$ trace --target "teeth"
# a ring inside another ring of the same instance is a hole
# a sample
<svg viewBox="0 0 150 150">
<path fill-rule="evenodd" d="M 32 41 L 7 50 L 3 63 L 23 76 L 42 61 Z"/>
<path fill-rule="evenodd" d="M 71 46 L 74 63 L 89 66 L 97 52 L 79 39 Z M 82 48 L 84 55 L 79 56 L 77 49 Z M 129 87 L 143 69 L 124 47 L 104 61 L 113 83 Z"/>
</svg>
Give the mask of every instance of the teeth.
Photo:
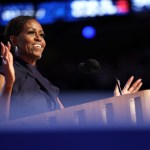
<svg viewBox="0 0 150 150">
<path fill-rule="evenodd" d="M 37 44 L 33 45 L 37 47 L 37 48 L 41 48 L 41 45 Z"/>
</svg>

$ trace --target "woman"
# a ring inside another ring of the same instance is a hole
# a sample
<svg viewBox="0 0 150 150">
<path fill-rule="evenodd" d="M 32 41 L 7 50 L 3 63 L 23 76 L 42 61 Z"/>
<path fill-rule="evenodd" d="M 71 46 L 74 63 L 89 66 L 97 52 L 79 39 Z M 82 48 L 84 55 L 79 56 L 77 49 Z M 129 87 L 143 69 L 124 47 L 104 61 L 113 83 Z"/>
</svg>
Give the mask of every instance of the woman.
<svg viewBox="0 0 150 150">
<path fill-rule="evenodd" d="M 44 38 L 44 32 L 41 26 L 33 17 L 27 16 L 19 16 L 19 17 L 12 19 L 9 23 L 6 28 L 5 33 L 6 38 L 10 41 L 5 45 L 1 42 L 1 56 L 3 60 L 2 65 L 3 69 L 0 76 L 0 88 L 1 92 L 0 105 L 1 109 L 0 110 L 3 117 L 4 115 L 4 119 L 9 120 L 7 118 L 14 119 L 35 114 L 45 112 L 52 110 L 63 108 L 63 106 L 58 98 L 58 88 L 53 85 L 38 72 L 36 65 L 36 61 L 41 58 L 42 53 L 46 45 Z M 14 62 L 13 57 L 10 51 L 11 47 L 14 49 Z M 10 108 L 10 113 L 9 111 Z"/>
<path fill-rule="evenodd" d="M 40 74 L 38 70 L 36 65 L 36 61 L 41 58 L 44 49 L 46 45 L 44 38 L 44 32 L 42 26 L 33 17 L 29 16 L 20 16 L 11 20 L 6 27 L 5 32 L 5 36 L 8 42 L 5 46 L 1 41 L 1 48 L 2 68 L 0 71 L 0 112 L 1 120 L 15 119 L 40 113 L 64 108 L 58 97 L 58 93 L 59 91 L 57 87 L 56 87 Z M 141 79 L 139 79 L 130 87 L 134 77 L 130 77 L 126 84 L 125 88 L 122 91 L 123 94 L 126 94 L 138 91 L 142 85 Z M 116 97 L 120 95 L 117 85 L 114 92 Z M 14 50 L 14 55 L 12 55 L 10 51 L 12 47 Z"/>
</svg>

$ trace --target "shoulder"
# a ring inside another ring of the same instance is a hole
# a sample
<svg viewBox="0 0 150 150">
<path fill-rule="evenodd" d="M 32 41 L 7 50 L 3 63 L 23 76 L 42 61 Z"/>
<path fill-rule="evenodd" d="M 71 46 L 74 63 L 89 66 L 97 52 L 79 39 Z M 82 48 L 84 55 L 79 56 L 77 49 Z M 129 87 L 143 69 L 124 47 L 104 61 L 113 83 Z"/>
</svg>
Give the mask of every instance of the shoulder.
<svg viewBox="0 0 150 150">
<path fill-rule="evenodd" d="M 17 76 L 20 77 L 25 77 L 27 74 L 28 73 L 26 69 L 16 61 L 14 61 L 14 66 L 16 78 Z"/>
</svg>

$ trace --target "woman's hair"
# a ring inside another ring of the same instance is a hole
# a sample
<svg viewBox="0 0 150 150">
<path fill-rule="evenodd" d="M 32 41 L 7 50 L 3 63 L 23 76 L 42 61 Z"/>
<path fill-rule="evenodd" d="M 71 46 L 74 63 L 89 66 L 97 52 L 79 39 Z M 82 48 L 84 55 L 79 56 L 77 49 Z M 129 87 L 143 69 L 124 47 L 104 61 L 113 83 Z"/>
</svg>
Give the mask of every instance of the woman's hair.
<svg viewBox="0 0 150 150">
<path fill-rule="evenodd" d="M 35 19 L 34 17 L 30 16 L 18 16 L 16 17 L 11 20 L 10 20 L 5 29 L 4 33 L 5 39 L 6 41 L 10 41 L 10 35 L 19 35 L 22 31 L 24 26 L 27 21 Z"/>
</svg>

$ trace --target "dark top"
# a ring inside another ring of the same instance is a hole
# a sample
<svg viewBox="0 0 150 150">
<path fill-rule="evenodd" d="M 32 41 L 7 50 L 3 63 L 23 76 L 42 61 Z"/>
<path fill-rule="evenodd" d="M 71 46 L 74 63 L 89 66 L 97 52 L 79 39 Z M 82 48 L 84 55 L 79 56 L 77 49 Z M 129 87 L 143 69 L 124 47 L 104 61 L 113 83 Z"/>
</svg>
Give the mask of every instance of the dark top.
<svg viewBox="0 0 150 150">
<path fill-rule="evenodd" d="M 18 58 L 15 58 L 14 65 L 15 73 L 15 77 L 16 79 L 14 84 L 13 87 L 11 99 L 10 108 L 10 119 L 16 119 L 22 117 L 33 115 L 50 111 L 57 110 L 55 109 L 60 109 L 60 107 L 56 100 L 57 97 L 59 92 L 59 89 L 50 82 L 40 74 L 36 66 L 33 66 L 26 63 Z M 0 73 L 3 74 L 3 71 L 1 66 L 0 69 Z"/>
</svg>

